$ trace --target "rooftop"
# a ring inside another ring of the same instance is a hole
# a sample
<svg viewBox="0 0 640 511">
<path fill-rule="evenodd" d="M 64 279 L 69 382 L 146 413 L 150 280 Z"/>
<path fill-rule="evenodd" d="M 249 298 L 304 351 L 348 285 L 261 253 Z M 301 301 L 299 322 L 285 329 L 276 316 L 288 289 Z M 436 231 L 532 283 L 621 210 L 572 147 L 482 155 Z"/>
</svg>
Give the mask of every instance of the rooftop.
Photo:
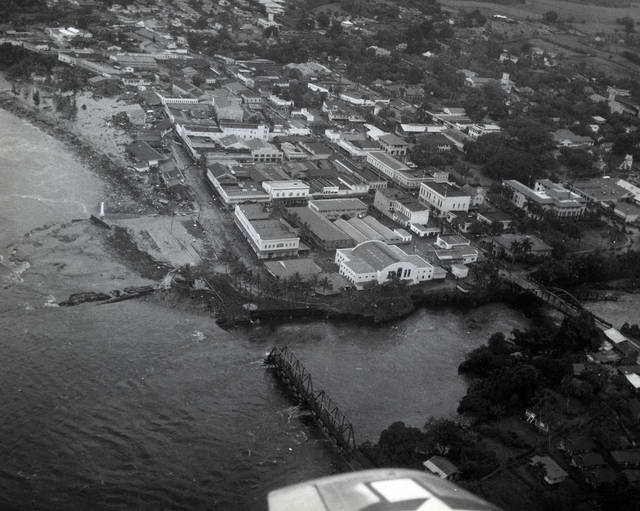
<svg viewBox="0 0 640 511">
<path fill-rule="evenodd" d="M 631 196 L 632 193 L 618 185 L 615 179 L 611 179 L 602 177 L 575 181 L 571 185 L 574 190 L 596 201 L 617 201 L 623 198 Z"/>
<path fill-rule="evenodd" d="M 392 264 L 399 262 L 410 262 L 420 268 L 429 268 L 433 267 L 427 261 L 416 255 L 409 255 L 397 246 L 387 244 L 378 240 L 369 240 L 361 243 L 352 249 L 340 249 L 348 258 L 347 264 L 350 268 L 359 273 L 372 273 L 380 271 Z"/>
<path fill-rule="evenodd" d="M 133 156 L 136 159 L 140 161 L 144 161 L 161 160 L 166 158 L 157 151 L 151 147 L 148 143 L 144 141 L 136 140 L 127 146 L 127 152 Z"/>
<path fill-rule="evenodd" d="M 539 464 L 543 466 L 546 474 L 550 480 L 555 480 L 559 478 L 563 478 L 568 476 L 567 472 L 554 460 L 548 456 L 533 456 L 531 459 L 531 464 L 535 465 Z"/>
<path fill-rule="evenodd" d="M 422 464 L 427 468 L 427 464 L 429 463 L 436 467 L 444 473 L 450 475 L 458 472 L 458 469 L 451 461 L 444 457 L 440 456 L 433 456 Z"/>
<path fill-rule="evenodd" d="M 421 185 L 427 187 L 438 194 L 444 197 L 469 197 L 468 193 L 454 187 L 448 183 L 444 183 L 428 182 Z"/>
<path fill-rule="evenodd" d="M 322 215 L 306 207 L 294 207 L 286 209 L 290 214 L 294 214 L 298 216 L 302 224 L 306 224 L 313 234 L 322 241 L 342 241 L 347 240 L 351 241 L 351 238 L 336 227 Z"/>
<path fill-rule="evenodd" d="M 508 250 L 510 250 L 514 242 L 520 243 L 527 238 L 531 243 L 531 252 L 546 251 L 552 250 L 552 247 L 536 236 L 511 234 L 503 234 L 492 239 L 495 243 Z"/>
<path fill-rule="evenodd" d="M 367 209 L 367 205 L 360 200 L 355 198 L 340 198 L 338 199 L 319 199 L 310 201 L 319 212 L 348 209 Z"/>
<path fill-rule="evenodd" d="M 249 221 L 262 240 L 269 240 L 297 238 L 293 233 L 288 230 L 280 219 L 272 218 L 262 205 L 254 204 L 247 204 L 237 206 Z"/>
<path fill-rule="evenodd" d="M 378 160 L 378 161 L 396 171 L 403 170 L 408 170 L 408 168 L 405 164 L 394 158 L 390 156 L 386 153 L 382 151 L 372 151 L 368 153 L 368 158 L 372 158 Z"/>
<path fill-rule="evenodd" d="M 264 263 L 267 270 L 270 273 L 275 276 L 283 279 L 291 277 L 298 273 L 302 278 L 317 275 L 321 272 L 321 268 L 310 258 L 299 258 L 297 259 L 275 261 L 269 261 Z"/>
<path fill-rule="evenodd" d="M 304 142 L 303 147 L 310 152 L 315 155 L 329 155 L 333 152 L 330 147 L 323 143 L 319 142 Z"/>
<path fill-rule="evenodd" d="M 404 207 L 414 212 L 419 211 L 423 211 L 428 208 L 413 196 L 402 190 L 395 188 L 388 188 L 376 190 L 376 193 L 379 193 L 383 195 L 387 198 L 399 202 Z"/>
<path fill-rule="evenodd" d="M 279 180 L 277 181 L 265 181 L 263 184 L 275 190 L 282 190 L 297 189 L 304 190 L 308 189 L 309 185 L 301 181 L 285 180 Z"/>
<path fill-rule="evenodd" d="M 395 146 L 407 146 L 408 144 L 406 141 L 396 135 L 392 134 L 387 134 L 379 137 L 379 141 L 385 144 Z"/>
</svg>

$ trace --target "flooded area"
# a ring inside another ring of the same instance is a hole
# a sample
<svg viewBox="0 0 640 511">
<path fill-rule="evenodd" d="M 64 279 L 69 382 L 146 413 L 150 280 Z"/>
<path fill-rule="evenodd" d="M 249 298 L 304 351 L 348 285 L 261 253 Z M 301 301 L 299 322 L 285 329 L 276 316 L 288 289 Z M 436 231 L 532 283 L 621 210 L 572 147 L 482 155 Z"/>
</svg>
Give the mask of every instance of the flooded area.
<svg viewBox="0 0 640 511">
<path fill-rule="evenodd" d="M 611 323 L 614 327 L 619 329 L 625 322 L 632 324 L 640 324 L 640 318 L 637 317 L 640 310 L 640 294 L 622 293 L 615 293 L 618 298 L 616 301 L 610 301 L 588 302 L 584 304 L 584 307 L 591 312 Z"/>
<path fill-rule="evenodd" d="M 105 188 L 97 176 L 72 156 L 67 147 L 13 115 L 0 110 L 0 248 L 5 264 L 0 295 L 0 363 L 4 369 L 0 375 L 0 459 L 0 509 L 71 509 L 265 509 L 268 490 L 337 471 L 337 458 L 303 411 L 293 405 L 262 363 L 274 343 L 287 343 L 313 374 L 314 382 L 330 394 L 356 426 L 356 441 L 375 440 L 382 429 L 398 419 L 420 427 L 429 416 L 453 414 L 466 385 L 456 372 L 464 353 L 485 342 L 490 333 L 527 327 L 527 319 L 504 304 L 496 304 L 465 312 L 448 309 L 421 310 L 394 325 L 380 327 L 350 322 L 300 322 L 225 332 L 208 316 L 145 301 L 57 308 L 54 304 L 73 292 L 114 289 L 149 282 L 110 250 L 103 231 L 85 218 L 97 209 Z"/>
</svg>

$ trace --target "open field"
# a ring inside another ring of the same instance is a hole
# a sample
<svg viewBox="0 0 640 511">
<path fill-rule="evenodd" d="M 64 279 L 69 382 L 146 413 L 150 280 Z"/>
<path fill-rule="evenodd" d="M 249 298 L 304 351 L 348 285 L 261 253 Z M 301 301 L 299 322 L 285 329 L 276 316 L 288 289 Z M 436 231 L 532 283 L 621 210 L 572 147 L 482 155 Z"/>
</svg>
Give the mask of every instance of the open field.
<svg viewBox="0 0 640 511">
<path fill-rule="evenodd" d="M 459 8 L 468 10 L 479 9 L 490 14 L 501 14 L 515 18 L 540 17 L 544 13 L 550 10 L 556 11 L 561 19 L 573 19 L 575 23 L 593 23 L 603 25 L 607 24 L 614 25 L 616 19 L 627 15 L 635 19 L 640 18 L 640 4 L 633 4 L 629 7 L 622 8 L 608 7 L 558 0 L 526 0 L 524 4 L 510 5 L 503 5 L 495 3 L 470 0 L 439 0 L 444 7 Z"/>
<path fill-rule="evenodd" d="M 595 34 L 607 34 L 614 37 L 622 37 L 624 27 L 615 23 L 617 19 L 627 16 L 640 20 L 640 3 L 623 8 L 606 7 L 566 1 L 550 0 L 527 0 L 525 4 L 509 5 L 469 0 L 441 0 L 444 6 L 452 9 L 479 10 L 488 15 L 501 14 L 519 20 L 517 24 L 494 22 L 492 30 L 505 38 L 505 47 L 511 43 L 519 45 L 527 41 L 536 46 L 540 46 L 564 55 L 572 64 L 582 62 L 599 70 L 605 74 L 620 78 L 634 77 L 640 74 L 640 66 L 635 65 L 618 53 L 625 48 L 610 41 L 606 44 L 595 44 Z M 572 33 L 559 31 L 557 27 L 546 25 L 541 21 L 542 14 L 552 9 L 558 13 L 561 20 L 572 21 Z"/>
</svg>

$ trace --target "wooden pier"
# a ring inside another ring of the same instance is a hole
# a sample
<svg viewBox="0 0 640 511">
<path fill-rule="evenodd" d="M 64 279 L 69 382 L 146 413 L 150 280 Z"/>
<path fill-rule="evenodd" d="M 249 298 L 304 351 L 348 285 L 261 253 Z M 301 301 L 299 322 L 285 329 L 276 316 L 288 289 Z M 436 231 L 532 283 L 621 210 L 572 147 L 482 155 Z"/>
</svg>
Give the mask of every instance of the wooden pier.
<svg viewBox="0 0 640 511">
<path fill-rule="evenodd" d="M 301 363 L 286 346 L 280 347 L 276 345 L 265 359 L 265 364 L 270 365 L 280 380 L 303 405 L 311 410 L 317 422 L 328 437 L 335 441 L 338 447 L 350 454 L 356 453 L 357 448 L 353 426 L 325 391 L 314 389 L 311 375 Z"/>
</svg>

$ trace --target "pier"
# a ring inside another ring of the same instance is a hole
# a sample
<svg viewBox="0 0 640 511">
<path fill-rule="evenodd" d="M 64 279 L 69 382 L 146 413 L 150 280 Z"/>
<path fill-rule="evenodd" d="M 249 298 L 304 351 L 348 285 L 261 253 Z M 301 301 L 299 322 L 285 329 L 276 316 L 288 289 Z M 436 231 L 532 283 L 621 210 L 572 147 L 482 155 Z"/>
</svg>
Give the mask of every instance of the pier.
<svg viewBox="0 0 640 511">
<path fill-rule="evenodd" d="M 324 433 L 336 443 L 338 447 L 348 454 L 356 454 L 357 448 L 353 426 L 325 391 L 314 389 L 311 375 L 301 363 L 286 346 L 280 347 L 276 345 L 265 359 L 265 364 L 271 366 L 278 378 L 304 406 L 310 409 Z"/>
</svg>

